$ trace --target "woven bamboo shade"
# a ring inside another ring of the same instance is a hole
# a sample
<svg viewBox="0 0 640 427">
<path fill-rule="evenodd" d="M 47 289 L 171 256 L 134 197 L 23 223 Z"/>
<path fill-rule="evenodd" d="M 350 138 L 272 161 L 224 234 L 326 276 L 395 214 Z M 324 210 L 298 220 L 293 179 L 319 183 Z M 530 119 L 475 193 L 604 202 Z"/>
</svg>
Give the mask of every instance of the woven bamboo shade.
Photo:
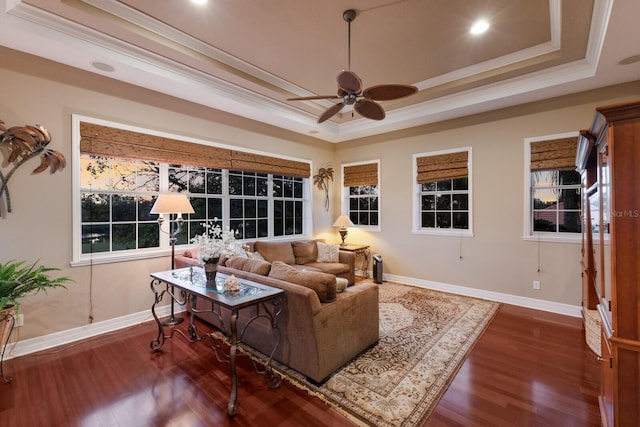
<svg viewBox="0 0 640 427">
<path fill-rule="evenodd" d="M 159 162 L 212 168 L 229 169 L 304 177 L 310 177 L 310 165 L 306 163 L 281 159 L 222 148 L 199 144 L 94 124 L 81 121 L 80 125 L 81 141 L 80 146 L 81 152 L 104 157 L 117 157 Z"/>
<path fill-rule="evenodd" d="M 462 151 L 460 152 L 421 157 L 417 157 L 417 183 L 420 184 L 435 182 L 447 179 L 454 179 L 468 177 L 468 151 Z"/>
<path fill-rule="evenodd" d="M 289 160 L 249 153 L 240 151 L 231 150 L 231 169 L 238 170 L 282 175 L 306 178 L 310 177 L 311 173 L 310 164 L 308 163 Z"/>
<path fill-rule="evenodd" d="M 378 163 L 368 163 L 370 164 L 365 164 L 350 166 L 345 166 L 343 169 L 343 178 L 345 187 L 372 185 L 378 185 L 379 181 L 378 172 Z"/>
<path fill-rule="evenodd" d="M 543 141 L 531 142 L 531 171 L 575 169 L 576 158 L 576 154 L 578 143 L 578 137 L 567 138 Z"/>
</svg>

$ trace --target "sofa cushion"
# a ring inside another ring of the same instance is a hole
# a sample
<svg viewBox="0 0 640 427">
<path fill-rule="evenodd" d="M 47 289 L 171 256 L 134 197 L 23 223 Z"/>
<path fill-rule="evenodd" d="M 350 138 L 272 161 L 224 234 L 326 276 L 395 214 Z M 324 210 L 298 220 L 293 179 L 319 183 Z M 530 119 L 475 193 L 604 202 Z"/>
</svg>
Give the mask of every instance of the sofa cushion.
<svg viewBox="0 0 640 427">
<path fill-rule="evenodd" d="M 350 270 L 349 264 L 337 263 L 317 262 L 313 262 L 304 265 L 304 267 L 318 271 L 330 274 L 337 275 L 348 273 Z"/>
<path fill-rule="evenodd" d="M 254 244 L 255 251 L 260 253 L 265 260 L 269 262 L 277 261 L 281 261 L 287 264 L 295 264 L 295 258 L 291 242 L 269 241 L 256 241 Z"/>
<path fill-rule="evenodd" d="M 269 277 L 285 281 L 306 287 L 314 290 L 318 296 L 319 300 L 324 303 L 336 300 L 336 279 L 333 275 L 320 272 L 310 271 L 301 271 L 280 261 L 273 261 Z"/>
<path fill-rule="evenodd" d="M 306 264 L 310 262 L 315 262 L 318 256 L 318 252 L 316 242 L 311 240 L 303 240 L 299 241 L 295 241 L 291 243 L 292 245 L 293 251 L 295 258 L 295 264 Z"/>
<path fill-rule="evenodd" d="M 339 245 L 331 245 L 321 242 L 316 242 L 318 254 L 317 258 L 317 262 L 328 262 L 335 263 L 339 262 Z"/>
<path fill-rule="evenodd" d="M 268 262 L 263 260 L 253 259 L 248 258 L 239 256 L 229 258 L 226 262 L 226 266 L 232 268 L 248 272 L 265 276 L 269 274 L 272 265 Z"/>
<path fill-rule="evenodd" d="M 309 264 L 302 264 L 304 265 L 298 264 L 294 264 L 290 266 L 300 271 L 309 271 L 324 272 L 324 270 L 317 268 L 314 267 Z"/>
</svg>

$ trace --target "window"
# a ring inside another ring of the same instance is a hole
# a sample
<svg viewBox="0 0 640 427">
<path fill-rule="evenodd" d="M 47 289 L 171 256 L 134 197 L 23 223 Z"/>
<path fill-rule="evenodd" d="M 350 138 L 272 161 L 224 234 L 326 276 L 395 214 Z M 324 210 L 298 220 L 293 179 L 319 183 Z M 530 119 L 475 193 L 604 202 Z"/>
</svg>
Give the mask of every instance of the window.
<svg viewBox="0 0 640 427">
<path fill-rule="evenodd" d="M 81 158 L 82 182 L 80 190 L 81 208 L 81 239 L 82 253 L 109 252 L 124 250 L 159 247 L 159 230 L 156 217 L 149 214 L 159 189 L 159 166 L 152 162 L 124 160 L 117 161 L 112 159 L 82 154 Z"/>
<path fill-rule="evenodd" d="M 177 244 L 187 244 L 191 238 L 204 232 L 202 224 L 215 218 L 224 222 L 223 205 L 223 185 L 222 181 L 223 173 L 222 169 L 216 169 L 170 164 L 168 168 L 167 183 L 169 192 L 186 192 L 195 213 L 185 216 L 181 231 L 177 236 Z"/>
<path fill-rule="evenodd" d="M 273 232 L 274 236 L 285 236 L 302 234 L 303 229 L 304 207 L 303 199 L 304 188 L 302 179 L 297 177 L 273 176 L 273 183 L 274 211 Z"/>
<path fill-rule="evenodd" d="M 414 162 L 416 185 L 416 194 L 414 204 L 414 232 L 430 234 L 472 235 L 470 164 L 471 148 L 455 151 L 451 150 L 414 155 Z"/>
<path fill-rule="evenodd" d="M 547 238 L 551 240 L 579 238 L 582 229 L 581 218 L 581 210 L 582 194 L 580 174 L 575 170 L 575 161 L 577 146 L 577 133 L 572 133 L 547 137 L 527 139 L 525 143 L 526 171 L 526 207 L 527 217 L 525 221 L 525 238 Z"/>
<path fill-rule="evenodd" d="M 380 224 L 379 220 L 380 208 L 379 200 L 380 196 L 379 187 L 379 160 L 374 162 L 356 163 L 342 165 L 343 187 L 343 208 L 344 212 L 351 220 L 356 227 L 365 227 L 376 230 L 380 229 Z"/>
<path fill-rule="evenodd" d="M 457 179 L 449 179 L 428 183 L 421 184 L 420 195 L 420 207 L 421 228 L 469 229 L 468 178 L 459 178 Z"/>
<path fill-rule="evenodd" d="M 177 244 L 188 244 L 191 238 L 203 232 L 202 223 L 217 218 L 223 226 L 236 230 L 239 239 L 248 239 L 310 234 L 311 226 L 310 191 L 310 163 L 300 162 L 191 143 L 103 125 L 74 115 L 74 163 L 80 166 L 74 170 L 74 266 L 89 262 L 107 262 L 116 260 L 141 258 L 164 252 L 169 246 L 168 229 L 160 230 L 156 217 L 149 212 L 158 195 L 164 191 L 187 193 L 195 213 L 185 215 L 181 232 L 177 236 Z M 170 160 L 182 160 L 186 151 L 196 165 L 176 163 Z M 206 167 L 204 163 L 229 166 L 225 167 Z M 235 169 L 234 165 L 255 171 Z M 138 138 L 144 141 L 136 146 Z M 142 153 L 141 158 L 131 158 Z"/>
<path fill-rule="evenodd" d="M 237 238 L 243 239 L 247 238 L 268 237 L 268 178 L 267 174 L 263 174 L 251 172 L 235 171 L 230 171 L 229 176 L 229 188 L 230 220 L 229 227 L 237 232 Z"/>
</svg>

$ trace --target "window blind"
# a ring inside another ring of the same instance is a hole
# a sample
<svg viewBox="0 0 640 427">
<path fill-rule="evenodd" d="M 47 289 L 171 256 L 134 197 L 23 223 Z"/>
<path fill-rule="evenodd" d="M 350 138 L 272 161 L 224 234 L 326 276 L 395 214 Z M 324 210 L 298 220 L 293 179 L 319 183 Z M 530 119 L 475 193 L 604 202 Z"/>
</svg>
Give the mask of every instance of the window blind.
<svg viewBox="0 0 640 427">
<path fill-rule="evenodd" d="M 417 163 L 417 183 L 422 184 L 439 181 L 447 179 L 454 179 L 468 177 L 468 151 L 459 152 L 436 155 L 419 157 L 416 159 Z"/>
<path fill-rule="evenodd" d="M 80 126 L 81 141 L 80 146 L 80 152 L 99 156 L 127 158 L 173 164 L 177 164 L 211 168 L 232 169 L 245 171 L 276 174 L 307 178 L 311 175 L 310 164 L 306 163 L 222 148 L 141 133 L 81 121 Z"/>
<path fill-rule="evenodd" d="M 345 187 L 372 185 L 378 185 L 379 181 L 378 172 L 378 163 L 368 163 L 370 164 L 365 164 L 350 166 L 345 166 L 343 169 L 343 179 Z"/>
<path fill-rule="evenodd" d="M 531 159 L 531 171 L 552 170 L 575 169 L 578 141 L 577 137 L 532 142 L 530 147 Z"/>
<path fill-rule="evenodd" d="M 240 151 L 231 150 L 231 169 L 263 173 L 267 173 L 297 177 L 306 178 L 310 177 L 311 173 L 310 164 L 302 162 L 249 153 Z"/>
</svg>

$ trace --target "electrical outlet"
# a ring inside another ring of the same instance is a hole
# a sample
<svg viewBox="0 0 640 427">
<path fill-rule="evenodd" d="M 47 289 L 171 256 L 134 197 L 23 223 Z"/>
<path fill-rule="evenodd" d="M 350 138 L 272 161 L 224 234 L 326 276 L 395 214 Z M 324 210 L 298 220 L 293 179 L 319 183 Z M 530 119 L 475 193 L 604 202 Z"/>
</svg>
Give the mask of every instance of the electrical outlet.
<svg viewBox="0 0 640 427">
<path fill-rule="evenodd" d="M 22 314 L 18 314 L 15 319 L 14 327 L 22 327 L 24 324 L 24 315 Z"/>
<path fill-rule="evenodd" d="M 536 290 L 540 290 L 541 288 L 540 281 L 533 281 L 533 289 Z"/>
</svg>

